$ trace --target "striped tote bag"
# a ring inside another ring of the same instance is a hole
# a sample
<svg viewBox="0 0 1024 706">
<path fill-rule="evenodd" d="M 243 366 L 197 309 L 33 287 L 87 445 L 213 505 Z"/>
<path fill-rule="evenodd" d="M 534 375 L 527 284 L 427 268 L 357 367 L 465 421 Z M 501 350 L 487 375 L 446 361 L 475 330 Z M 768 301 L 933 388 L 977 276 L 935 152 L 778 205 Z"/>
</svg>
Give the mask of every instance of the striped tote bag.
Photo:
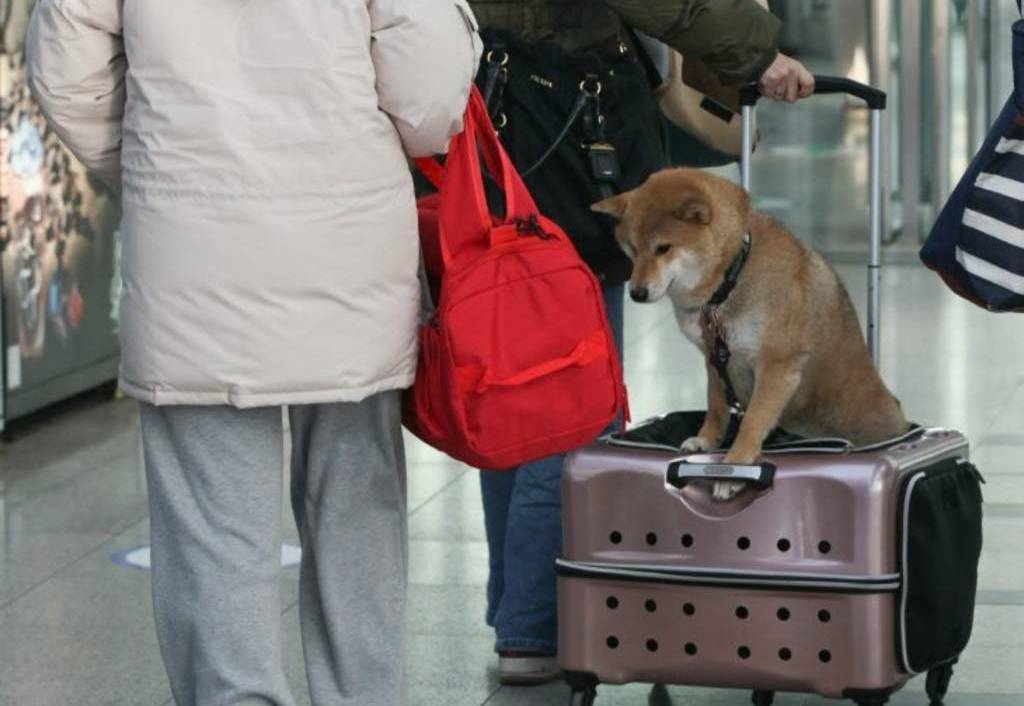
<svg viewBox="0 0 1024 706">
<path fill-rule="evenodd" d="M 1013 24 L 1015 89 L 992 128 L 982 148 L 976 156 L 941 212 L 921 252 L 923 262 L 937 272 L 955 292 L 984 308 L 1000 312 L 1024 312 L 1024 20 Z"/>
</svg>

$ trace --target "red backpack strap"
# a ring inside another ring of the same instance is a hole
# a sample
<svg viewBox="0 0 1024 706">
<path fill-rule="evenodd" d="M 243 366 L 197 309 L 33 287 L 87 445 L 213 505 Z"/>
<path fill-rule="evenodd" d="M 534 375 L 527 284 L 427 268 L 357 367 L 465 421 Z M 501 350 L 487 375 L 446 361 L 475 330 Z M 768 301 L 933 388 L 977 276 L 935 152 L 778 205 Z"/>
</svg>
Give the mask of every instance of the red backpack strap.
<svg viewBox="0 0 1024 706">
<path fill-rule="evenodd" d="M 477 102 L 478 90 L 474 85 L 472 90 L 466 113 L 464 117 L 464 126 L 471 121 L 479 134 L 495 134 L 495 139 L 485 141 L 479 145 L 480 153 L 489 172 L 493 175 L 504 174 L 504 168 L 499 155 L 504 149 L 497 137 L 482 97 Z M 425 177 L 439 190 L 444 181 L 444 166 L 436 157 L 416 158 L 415 163 Z M 450 150 L 455 148 L 454 142 L 462 137 L 460 133 L 449 146 Z M 483 133 L 486 126 L 490 132 Z M 482 106 L 483 112 L 478 112 Z"/>
<path fill-rule="evenodd" d="M 435 158 L 429 157 L 427 158 L 419 158 L 415 160 L 417 167 L 420 171 L 436 189 L 440 190 L 442 184 L 444 180 L 444 166 Z"/>
<path fill-rule="evenodd" d="M 425 175 L 439 186 L 441 193 L 439 219 L 442 256 L 446 265 L 457 255 L 468 248 L 488 248 L 494 224 L 487 201 L 480 157 L 505 195 L 506 213 L 504 223 L 511 224 L 537 215 L 537 208 L 518 172 L 498 139 L 482 96 L 474 85 L 466 112 L 463 132 L 452 139 L 443 172 L 438 174 L 436 160 L 431 166 L 418 163 Z"/>
<path fill-rule="evenodd" d="M 506 216 L 505 223 L 513 223 L 518 220 L 524 220 L 537 215 L 537 207 L 518 171 L 501 142 L 491 120 L 486 103 L 478 90 L 474 87 L 468 108 L 471 118 L 478 129 L 478 146 L 487 168 L 504 193 L 506 202 Z"/>
</svg>

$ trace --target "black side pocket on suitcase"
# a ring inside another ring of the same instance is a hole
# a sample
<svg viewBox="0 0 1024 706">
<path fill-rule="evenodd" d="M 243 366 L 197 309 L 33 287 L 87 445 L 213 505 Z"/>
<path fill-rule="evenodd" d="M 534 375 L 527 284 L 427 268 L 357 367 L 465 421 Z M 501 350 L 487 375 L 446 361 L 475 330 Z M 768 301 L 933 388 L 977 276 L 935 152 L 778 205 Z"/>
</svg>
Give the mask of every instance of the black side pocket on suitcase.
<svg viewBox="0 0 1024 706">
<path fill-rule="evenodd" d="M 903 670 L 914 675 L 955 659 L 967 645 L 972 629 L 977 583 L 977 569 L 982 543 L 982 477 L 973 465 L 961 459 L 950 459 L 909 475 L 902 489 L 899 516 L 899 557 L 902 582 L 898 605 L 897 630 L 898 653 Z"/>
</svg>

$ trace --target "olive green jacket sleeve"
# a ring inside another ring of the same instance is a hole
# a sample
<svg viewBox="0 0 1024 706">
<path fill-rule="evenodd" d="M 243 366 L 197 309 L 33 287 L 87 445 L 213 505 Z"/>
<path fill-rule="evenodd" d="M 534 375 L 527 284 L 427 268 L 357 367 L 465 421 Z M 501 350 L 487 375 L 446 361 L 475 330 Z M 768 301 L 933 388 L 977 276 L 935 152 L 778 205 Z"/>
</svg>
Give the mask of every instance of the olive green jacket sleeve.
<svg viewBox="0 0 1024 706">
<path fill-rule="evenodd" d="M 724 85 L 733 86 L 759 79 L 777 55 L 777 43 L 781 22 L 753 0 L 603 0 L 626 24 L 667 43 L 689 59 L 699 59 Z"/>
</svg>

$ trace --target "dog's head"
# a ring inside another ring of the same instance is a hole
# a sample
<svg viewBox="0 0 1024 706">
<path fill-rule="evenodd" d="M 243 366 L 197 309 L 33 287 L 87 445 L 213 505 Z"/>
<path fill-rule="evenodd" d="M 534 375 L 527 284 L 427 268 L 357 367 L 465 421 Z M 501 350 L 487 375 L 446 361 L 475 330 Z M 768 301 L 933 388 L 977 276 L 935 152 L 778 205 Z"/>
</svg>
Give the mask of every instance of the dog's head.
<svg viewBox="0 0 1024 706">
<path fill-rule="evenodd" d="M 750 215 L 749 199 L 742 189 L 728 181 L 691 169 L 671 169 L 656 173 L 637 189 L 610 198 L 593 205 L 592 210 L 617 218 L 616 236 L 620 245 L 634 263 L 629 295 L 637 302 L 655 302 L 667 294 L 691 306 L 699 306 L 725 271 L 747 228 Z"/>
</svg>

